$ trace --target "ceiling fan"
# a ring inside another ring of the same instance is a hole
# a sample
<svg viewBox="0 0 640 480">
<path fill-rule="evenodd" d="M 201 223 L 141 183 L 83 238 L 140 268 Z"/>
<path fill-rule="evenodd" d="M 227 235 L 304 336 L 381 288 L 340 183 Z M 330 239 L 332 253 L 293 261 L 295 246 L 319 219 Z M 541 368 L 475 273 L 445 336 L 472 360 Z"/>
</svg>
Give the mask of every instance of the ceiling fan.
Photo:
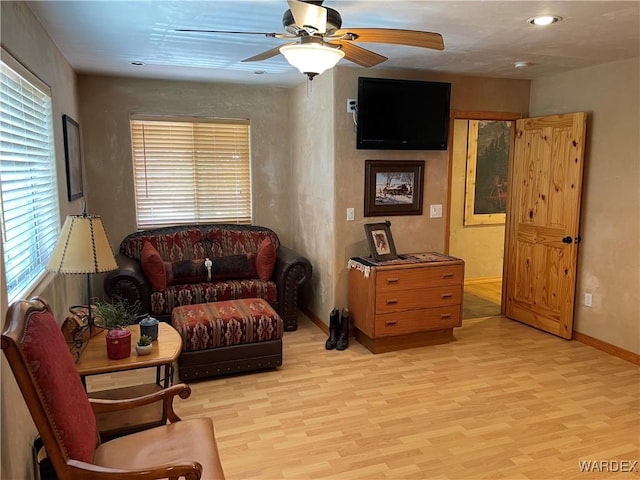
<svg viewBox="0 0 640 480">
<path fill-rule="evenodd" d="M 282 53 L 289 63 L 297 68 L 311 79 L 336 65 L 339 60 L 343 58 L 364 67 L 371 67 L 386 61 L 386 57 L 356 45 L 355 42 L 396 44 L 441 50 L 445 49 L 441 34 L 412 30 L 377 28 L 342 28 L 342 19 L 339 12 L 331 8 L 322 6 L 323 0 L 288 0 L 289 9 L 284 13 L 282 20 L 286 33 L 249 32 L 193 29 L 175 29 L 181 32 L 194 32 L 262 35 L 283 40 L 295 40 L 281 46 L 270 49 L 241 61 L 248 62 L 265 60 Z"/>
</svg>

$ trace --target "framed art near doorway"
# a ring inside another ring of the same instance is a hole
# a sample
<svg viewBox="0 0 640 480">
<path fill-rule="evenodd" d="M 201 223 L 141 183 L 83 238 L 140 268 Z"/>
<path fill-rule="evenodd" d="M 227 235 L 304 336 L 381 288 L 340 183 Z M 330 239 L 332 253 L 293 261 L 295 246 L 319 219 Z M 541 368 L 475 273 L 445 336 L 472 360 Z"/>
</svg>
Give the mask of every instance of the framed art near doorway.
<svg viewBox="0 0 640 480">
<path fill-rule="evenodd" d="M 512 122 L 499 120 L 469 120 L 467 152 L 464 225 L 504 224 L 506 216 L 507 184 L 508 165 Z"/>
</svg>

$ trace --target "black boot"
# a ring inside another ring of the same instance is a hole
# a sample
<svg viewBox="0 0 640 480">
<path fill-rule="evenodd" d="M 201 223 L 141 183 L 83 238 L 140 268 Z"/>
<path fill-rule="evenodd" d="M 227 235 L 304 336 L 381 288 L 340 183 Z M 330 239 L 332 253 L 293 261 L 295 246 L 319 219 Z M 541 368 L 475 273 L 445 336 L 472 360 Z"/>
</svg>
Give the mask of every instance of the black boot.
<svg viewBox="0 0 640 480">
<path fill-rule="evenodd" d="M 338 309 L 334 308 L 330 314 L 330 323 L 329 327 L 330 331 L 329 338 L 326 340 L 325 347 L 328 351 L 336 348 L 338 338 L 340 329 L 340 315 Z"/>
<path fill-rule="evenodd" d="M 339 336 L 337 342 L 336 350 L 344 350 L 348 347 L 349 329 L 350 325 L 349 310 L 348 308 L 343 308 L 342 311 Z"/>
</svg>

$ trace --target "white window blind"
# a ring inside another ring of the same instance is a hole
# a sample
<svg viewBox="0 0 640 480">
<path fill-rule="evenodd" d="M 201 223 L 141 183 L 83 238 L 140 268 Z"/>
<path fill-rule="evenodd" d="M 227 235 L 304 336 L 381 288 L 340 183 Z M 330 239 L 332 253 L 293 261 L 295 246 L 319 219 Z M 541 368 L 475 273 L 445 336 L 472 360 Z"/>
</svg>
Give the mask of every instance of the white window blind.
<svg viewBox="0 0 640 480">
<path fill-rule="evenodd" d="M 4 267 L 7 285 L 7 297 L 10 302 L 28 292 L 43 274 L 56 242 L 59 223 L 59 218 L 53 137 L 51 100 L 49 88 L 3 51 L 0 66 L 0 207 Z"/>
<path fill-rule="evenodd" d="M 170 225 L 196 223 L 227 223 L 250 224 L 252 219 L 249 130 L 248 120 L 240 120 L 189 118 L 155 119 L 135 116 L 131 120 L 134 178 L 138 229 Z"/>
</svg>

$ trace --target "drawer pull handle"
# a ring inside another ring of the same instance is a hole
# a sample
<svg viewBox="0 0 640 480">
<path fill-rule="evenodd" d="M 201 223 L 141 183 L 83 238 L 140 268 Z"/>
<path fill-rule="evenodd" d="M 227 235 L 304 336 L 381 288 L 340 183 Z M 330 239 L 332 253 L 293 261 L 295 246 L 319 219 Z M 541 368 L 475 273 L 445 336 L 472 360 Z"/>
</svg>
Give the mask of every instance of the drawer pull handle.
<svg viewBox="0 0 640 480">
<path fill-rule="evenodd" d="M 389 299 L 387 300 L 386 301 L 386 305 L 394 305 L 398 303 L 398 300 L 396 299 Z"/>
<path fill-rule="evenodd" d="M 445 313 L 447 314 L 441 314 L 440 316 L 441 320 L 451 319 L 449 318 L 451 318 L 451 314 L 449 313 Z"/>
<path fill-rule="evenodd" d="M 385 326 L 393 326 L 397 325 L 397 321 L 385 321 Z"/>
<path fill-rule="evenodd" d="M 453 294 L 451 293 L 446 293 L 441 295 L 441 298 L 444 299 L 452 298 Z"/>
<path fill-rule="evenodd" d="M 442 276 L 443 279 L 449 279 L 454 277 L 454 273 L 450 272 L 448 273 L 443 273 Z"/>
<path fill-rule="evenodd" d="M 396 284 L 400 281 L 399 280 L 398 278 L 389 278 L 385 281 L 387 281 L 387 284 Z"/>
</svg>

